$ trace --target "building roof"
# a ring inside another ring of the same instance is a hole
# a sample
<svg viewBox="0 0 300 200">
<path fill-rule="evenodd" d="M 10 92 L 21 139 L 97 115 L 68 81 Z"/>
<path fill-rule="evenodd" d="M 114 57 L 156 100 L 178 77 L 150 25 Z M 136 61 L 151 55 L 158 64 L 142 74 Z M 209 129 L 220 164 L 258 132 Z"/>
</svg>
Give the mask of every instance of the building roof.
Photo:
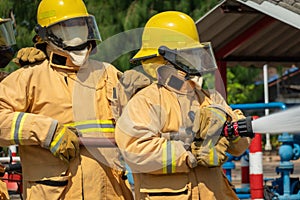
<svg viewBox="0 0 300 200">
<path fill-rule="evenodd" d="M 241 64 L 245 66 L 253 65 L 260 66 L 267 64 L 274 66 L 280 65 L 290 67 L 293 63 L 300 67 L 300 0 L 223 0 L 205 15 L 199 19 L 196 23 L 198 29 L 201 42 L 211 41 L 214 49 L 217 61 L 226 61 L 228 65 L 232 65 Z"/>
</svg>

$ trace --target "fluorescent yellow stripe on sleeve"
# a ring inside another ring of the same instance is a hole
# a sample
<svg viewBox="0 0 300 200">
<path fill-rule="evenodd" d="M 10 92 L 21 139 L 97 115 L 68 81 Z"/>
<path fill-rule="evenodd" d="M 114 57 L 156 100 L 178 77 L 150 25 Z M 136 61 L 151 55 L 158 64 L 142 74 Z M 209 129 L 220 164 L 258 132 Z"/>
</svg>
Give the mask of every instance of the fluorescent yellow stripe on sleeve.
<svg viewBox="0 0 300 200">
<path fill-rule="evenodd" d="M 23 144 L 22 140 L 22 136 L 23 126 L 27 116 L 28 116 L 28 113 L 18 112 L 16 112 L 13 118 L 11 132 L 11 143 L 14 144 Z"/>
<path fill-rule="evenodd" d="M 232 143 L 237 143 L 240 139 L 242 137 L 238 136 L 232 140 Z"/>
<path fill-rule="evenodd" d="M 84 125 L 91 124 L 97 124 L 95 123 L 100 124 L 114 124 L 113 120 L 88 120 L 84 121 L 80 121 L 67 124 L 65 125 L 72 126 Z"/>
<path fill-rule="evenodd" d="M 217 152 L 216 154 L 216 150 L 212 144 L 212 142 L 210 139 L 209 146 L 209 164 L 212 166 L 218 166 L 219 162 Z"/>
<path fill-rule="evenodd" d="M 53 140 L 50 145 L 50 151 L 55 155 L 60 144 L 62 138 L 65 133 L 66 129 L 65 125 L 60 131 L 58 134 Z"/>
<path fill-rule="evenodd" d="M 16 123 L 19 113 L 18 111 L 17 113 L 15 113 L 12 121 L 11 132 L 11 142 L 12 144 L 16 144 L 14 139 L 14 135 L 16 126 Z"/>
<path fill-rule="evenodd" d="M 22 135 L 24 123 L 28 115 L 28 113 L 26 113 L 22 116 L 24 117 L 21 119 L 19 131 L 18 137 L 20 145 L 21 144 L 23 144 L 22 137 Z"/>
<path fill-rule="evenodd" d="M 172 173 L 175 173 L 176 171 L 176 157 L 175 150 L 174 150 L 171 152 L 172 156 Z M 172 147 L 174 147 L 172 142 L 171 141 Z"/>
<path fill-rule="evenodd" d="M 162 157 L 162 169 L 163 173 L 168 173 L 166 174 L 175 173 L 176 169 L 176 161 L 175 152 L 172 148 L 173 146 L 172 141 L 167 140 L 164 144 L 163 142 Z"/>
<path fill-rule="evenodd" d="M 115 127 L 114 122 L 113 120 L 88 120 L 86 121 L 82 121 L 66 124 L 66 126 L 70 126 L 78 128 L 82 133 L 97 132 L 110 133 L 115 131 Z"/>
<path fill-rule="evenodd" d="M 218 116 L 221 120 L 226 121 L 226 116 L 224 112 L 217 109 L 216 109 L 209 107 L 207 108 L 210 110 Z"/>
<path fill-rule="evenodd" d="M 84 129 L 80 129 L 81 134 L 82 133 L 97 132 L 111 133 L 112 131 L 112 134 L 115 130 L 115 128 L 88 128 Z"/>
</svg>

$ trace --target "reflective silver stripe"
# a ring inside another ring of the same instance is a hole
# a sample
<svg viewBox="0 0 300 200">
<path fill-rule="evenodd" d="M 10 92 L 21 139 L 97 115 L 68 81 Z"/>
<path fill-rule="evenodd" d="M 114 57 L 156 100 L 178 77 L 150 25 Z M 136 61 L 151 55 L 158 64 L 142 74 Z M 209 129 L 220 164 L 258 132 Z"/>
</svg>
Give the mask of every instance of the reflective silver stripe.
<svg viewBox="0 0 300 200">
<path fill-rule="evenodd" d="M 66 124 L 66 126 L 71 126 L 76 128 L 81 131 L 80 132 L 84 133 L 93 132 L 114 132 L 115 130 L 115 125 L 113 120 L 86 120 L 88 121 L 73 122 L 75 123 Z"/>
<path fill-rule="evenodd" d="M 24 122 L 28 113 L 20 112 L 16 112 L 12 122 L 11 139 L 14 144 L 21 144 L 22 142 L 22 131 Z"/>
<path fill-rule="evenodd" d="M 58 121 L 57 120 L 53 120 L 53 121 L 50 126 L 49 130 L 44 143 L 43 147 L 49 149 L 50 145 L 50 144 L 53 139 L 54 134 L 55 134 L 58 123 Z"/>
</svg>

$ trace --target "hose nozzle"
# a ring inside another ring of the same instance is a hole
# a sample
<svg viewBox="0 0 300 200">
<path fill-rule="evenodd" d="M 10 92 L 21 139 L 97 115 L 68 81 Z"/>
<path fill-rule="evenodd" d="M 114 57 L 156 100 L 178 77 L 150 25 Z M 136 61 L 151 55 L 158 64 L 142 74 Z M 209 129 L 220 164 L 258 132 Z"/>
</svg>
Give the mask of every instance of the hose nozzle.
<svg viewBox="0 0 300 200">
<path fill-rule="evenodd" d="M 226 123 L 222 133 L 221 135 L 227 137 L 232 137 L 237 136 L 254 138 L 255 134 L 253 131 L 252 126 L 252 118 L 253 117 L 249 116 L 244 119 L 239 120 L 235 122 L 228 122 Z"/>
</svg>

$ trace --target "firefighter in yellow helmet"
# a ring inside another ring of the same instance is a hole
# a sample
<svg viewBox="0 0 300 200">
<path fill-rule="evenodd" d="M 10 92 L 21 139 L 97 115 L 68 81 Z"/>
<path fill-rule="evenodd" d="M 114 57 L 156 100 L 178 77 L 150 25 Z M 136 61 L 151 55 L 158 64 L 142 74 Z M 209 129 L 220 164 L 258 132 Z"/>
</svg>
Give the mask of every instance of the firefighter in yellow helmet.
<svg viewBox="0 0 300 200">
<path fill-rule="evenodd" d="M 2 68 L 6 67 L 8 63 L 12 60 L 14 53 L 12 46 L 15 45 L 16 42 L 13 30 L 12 23 L 11 19 L 4 19 L 0 18 L 0 62 L 0 68 Z M 5 77 L 6 77 L 7 74 L 3 73 L 1 75 L 1 80 Z"/>
<path fill-rule="evenodd" d="M 196 27 L 193 20 L 186 14 L 175 11 L 166 11 L 153 16 L 146 24 L 142 36 L 142 47 L 133 58 L 132 61 L 141 61 L 142 69 L 135 72 L 125 72 L 119 85 L 119 97 L 122 113 L 116 124 L 116 142 L 133 173 L 135 197 L 137 199 L 200 199 L 211 200 L 238 199 L 230 183 L 225 176 L 221 167 L 226 160 L 226 151 L 236 156 L 241 154 L 247 149 L 253 135 L 252 129 L 243 130 L 248 134 L 241 136 L 227 130 L 234 123 L 249 122 L 249 119 L 245 117 L 241 111 L 231 109 L 217 92 L 211 93 L 202 89 L 192 78 L 216 69 L 216 63 L 209 43 L 200 43 Z M 140 80 L 141 85 L 154 82 L 148 86 L 135 89 L 139 87 L 130 81 Z M 127 104 L 121 102 L 124 96 L 130 98 Z M 129 84 L 137 92 L 129 93 Z M 146 72 L 148 76 L 142 76 Z"/>
<path fill-rule="evenodd" d="M 7 66 L 7 65 L 11 60 L 20 66 L 22 66 L 27 63 L 27 64 L 37 62 L 45 59 L 46 58 L 44 54 L 41 50 L 31 47 L 26 48 L 26 52 L 20 52 L 17 56 L 17 58 L 13 59 L 14 53 L 12 46 L 16 44 L 16 41 L 14 33 L 12 24 L 12 20 L 10 18 L 4 19 L 0 18 L 0 58 L 1 56 L 0 64 L 0 68 L 3 68 Z M 8 74 L 9 73 L 1 72 L 0 79 L 1 80 L 5 78 Z M 22 62 L 22 60 L 24 60 L 27 62 Z"/>
<path fill-rule="evenodd" d="M 24 199 L 87 199 L 133 199 L 132 195 L 123 172 L 123 167 L 119 159 L 119 152 L 117 148 L 112 148 L 107 150 L 88 146 L 88 144 L 81 144 L 79 138 L 92 137 L 114 137 L 114 118 L 110 107 L 113 100 L 113 89 L 117 82 L 120 72 L 112 65 L 89 59 L 89 55 L 95 50 L 96 43 L 101 40 L 95 18 L 87 12 L 86 7 L 82 0 L 41 0 L 37 12 L 36 45 L 43 49 L 48 59 L 19 69 L 9 75 L 2 83 L 0 87 L 0 118 L 1 138 L 0 145 L 18 144 L 22 164 Z"/>
</svg>

